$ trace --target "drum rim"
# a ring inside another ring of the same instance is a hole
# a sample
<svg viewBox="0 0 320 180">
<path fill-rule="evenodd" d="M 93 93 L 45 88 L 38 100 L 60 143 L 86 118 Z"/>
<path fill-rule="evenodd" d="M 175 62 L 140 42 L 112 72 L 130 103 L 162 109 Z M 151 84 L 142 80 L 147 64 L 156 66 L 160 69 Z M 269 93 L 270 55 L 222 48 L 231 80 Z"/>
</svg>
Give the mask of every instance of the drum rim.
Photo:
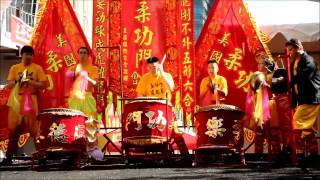
<svg viewBox="0 0 320 180">
<path fill-rule="evenodd" d="M 75 109 L 61 108 L 48 108 L 41 110 L 38 115 L 39 116 L 47 114 L 59 115 L 72 116 L 80 116 L 87 117 L 83 112 Z M 65 112 L 62 112 L 63 111 Z"/>
<path fill-rule="evenodd" d="M 130 100 L 125 100 L 128 101 L 124 103 L 125 105 L 137 102 L 155 102 L 166 105 L 166 104 L 172 107 L 172 103 L 168 100 L 164 98 L 147 98 L 143 97 L 145 98 L 137 98 Z"/>
<path fill-rule="evenodd" d="M 244 113 L 244 111 L 242 111 L 242 109 L 236 106 L 227 104 L 221 104 L 219 105 L 211 105 L 203 107 L 200 107 L 197 111 L 196 113 L 202 112 L 206 112 L 212 110 L 227 110 L 225 109 L 224 109 L 216 107 L 217 106 L 226 106 L 231 107 L 233 108 L 229 108 L 233 111 Z"/>
</svg>

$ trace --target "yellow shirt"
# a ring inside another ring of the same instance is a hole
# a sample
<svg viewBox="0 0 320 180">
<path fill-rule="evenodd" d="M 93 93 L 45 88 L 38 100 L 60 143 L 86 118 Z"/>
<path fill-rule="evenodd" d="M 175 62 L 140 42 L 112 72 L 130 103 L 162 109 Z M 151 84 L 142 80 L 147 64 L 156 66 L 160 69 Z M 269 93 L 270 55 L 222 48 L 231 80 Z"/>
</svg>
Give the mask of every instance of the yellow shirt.
<svg viewBox="0 0 320 180">
<path fill-rule="evenodd" d="M 300 58 L 298 59 L 297 59 L 294 61 L 293 74 L 295 77 L 297 74 L 298 68 L 298 64 L 301 58 Z M 294 86 L 295 93 L 298 94 L 298 87 L 296 83 Z"/>
<path fill-rule="evenodd" d="M 86 71 L 87 72 L 89 77 L 94 80 L 97 81 L 99 77 L 98 67 L 93 65 L 88 65 L 83 67 L 82 67 L 84 71 Z M 94 85 L 91 85 L 93 84 L 89 82 L 88 89 L 87 87 L 87 92 L 92 92 L 93 94 L 94 90 Z M 75 71 L 77 66 L 75 65 L 73 66 L 71 66 L 70 69 L 71 71 Z"/>
<path fill-rule="evenodd" d="M 216 100 L 216 96 L 214 92 L 213 94 L 212 91 L 210 89 L 210 77 L 208 76 L 204 78 L 203 78 L 200 85 L 200 97 L 203 97 L 206 92 L 209 91 L 211 92 L 211 100 L 214 101 Z M 222 76 L 217 75 L 214 79 L 211 79 L 211 82 L 217 85 L 219 90 L 222 90 L 220 91 L 224 92 L 225 96 L 227 96 L 228 90 L 227 83 L 226 79 Z"/>
<path fill-rule="evenodd" d="M 30 65 L 26 66 L 25 67 L 23 63 L 19 63 L 19 64 L 14 65 L 10 68 L 9 73 L 7 79 L 9 81 L 17 81 L 21 80 L 24 71 L 27 70 L 26 77 L 28 79 L 38 81 L 46 81 L 46 76 L 42 67 L 39 65 L 32 63 Z M 33 86 L 33 93 L 36 93 L 36 90 Z"/>
<path fill-rule="evenodd" d="M 144 75 L 143 76 L 140 80 L 136 89 L 136 92 L 141 95 L 145 96 L 162 98 L 166 98 L 166 94 L 168 98 L 170 101 L 171 99 L 171 92 L 169 88 L 166 84 L 166 83 L 163 79 L 160 73 L 156 76 L 149 72 Z M 174 81 L 173 80 L 172 76 L 168 73 L 165 73 L 165 75 L 170 81 Z"/>
</svg>

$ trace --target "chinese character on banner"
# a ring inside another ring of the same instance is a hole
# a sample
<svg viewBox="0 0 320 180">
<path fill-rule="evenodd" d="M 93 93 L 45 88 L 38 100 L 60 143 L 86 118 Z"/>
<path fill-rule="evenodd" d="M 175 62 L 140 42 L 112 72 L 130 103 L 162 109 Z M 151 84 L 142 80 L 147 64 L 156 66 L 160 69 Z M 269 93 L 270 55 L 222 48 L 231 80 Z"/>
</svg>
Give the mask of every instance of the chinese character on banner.
<svg viewBox="0 0 320 180">
<path fill-rule="evenodd" d="M 191 41 L 189 36 L 184 37 L 182 40 L 183 44 L 183 48 L 184 46 L 188 51 L 190 48 L 190 47 L 193 43 Z"/>
<path fill-rule="evenodd" d="M 101 25 L 97 26 L 95 29 L 95 33 L 100 37 L 105 36 L 105 30 L 103 26 Z"/>
<path fill-rule="evenodd" d="M 63 39 L 62 34 L 61 32 L 60 34 L 56 35 L 56 39 L 58 44 L 57 47 L 61 48 L 64 44 L 65 46 L 66 41 Z"/>
<path fill-rule="evenodd" d="M 136 38 L 134 42 L 140 45 L 144 45 L 149 46 L 151 45 L 154 33 L 148 28 L 150 27 L 144 26 L 143 25 L 143 30 L 139 28 L 134 31 L 135 35 L 136 33 Z"/>
<path fill-rule="evenodd" d="M 230 35 L 231 34 L 226 32 L 222 35 L 224 36 L 220 39 L 218 39 L 219 44 L 220 44 L 225 47 L 226 46 L 229 44 L 228 41 L 228 39 Z"/>
<path fill-rule="evenodd" d="M 182 13 L 181 14 L 182 20 L 187 21 L 191 21 L 191 9 L 189 8 L 184 8 L 183 10 L 182 8 Z"/>
<path fill-rule="evenodd" d="M 97 13 L 96 22 L 103 23 L 105 22 L 105 13 L 102 11 L 98 11 Z"/>
<path fill-rule="evenodd" d="M 192 104 L 194 101 L 192 97 L 191 97 L 189 93 L 187 93 L 183 100 L 185 106 L 189 108 L 190 108 Z"/>
<path fill-rule="evenodd" d="M 105 10 L 105 5 L 106 7 L 105 0 L 97 0 L 97 2 L 95 3 L 97 3 L 95 7 L 96 7 L 100 10 Z"/>
<path fill-rule="evenodd" d="M 246 71 L 242 70 L 240 71 L 239 72 L 239 78 L 235 80 L 234 81 L 234 82 L 237 86 L 237 88 L 242 88 L 244 92 L 248 92 L 248 86 L 247 86 L 253 73 L 251 71 L 248 75 Z"/>
<path fill-rule="evenodd" d="M 193 82 L 190 82 L 189 80 L 183 85 L 184 87 L 184 91 L 193 91 Z"/>
<path fill-rule="evenodd" d="M 223 53 L 219 51 L 213 50 L 212 55 L 211 53 L 210 59 L 215 59 L 213 60 L 217 61 L 218 65 L 223 55 Z"/>
<path fill-rule="evenodd" d="M 237 71 L 238 67 L 242 67 L 240 60 L 242 60 L 242 50 L 238 48 L 235 48 L 235 53 L 230 53 L 229 55 L 229 59 L 224 59 L 225 64 L 228 70 L 233 70 Z"/>
<path fill-rule="evenodd" d="M 66 62 L 67 67 L 69 67 L 76 64 L 76 61 L 73 55 L 73 53 L 71 53 L 64 56 L 64 58 L 65 64 Z"/>
<path fill-rule="evenodd" d="M 140 4 L 140 8 L 138 9 L 137 10 L 138 14 L 139 15 L 135 16 L 135 20 L 136 18 L 139 22 L 144 23 L 145 23 L 145 22 L 150 20 L 151 13 L 149 11 L 149 7 L 147 5 L 147 1 L 140 1 L 139 4 Z"/>
<path fill-rule="evenodd" d="M 139 66 L 140 61 L 150 58 L 152 55 L 152 50 L 150 49 L 139 49 L 137 53 L 136 54 L 136 59 L 135 57 L 136 61 L 135 66 L 137 69 Z"/>
<path fill-rule="evenodd" d="M 59 71 L 59 67 L 60 69 L 63 65 L 62 64 L 62 60 L 59 60 L 55 59 L 59 56 L 56 54 L 51 50 L 47 52 L 47 54 L 48 58 L 46 62 L 49 67 L 46 69 L 52 72 L 57 72 Z"/>
</svg>

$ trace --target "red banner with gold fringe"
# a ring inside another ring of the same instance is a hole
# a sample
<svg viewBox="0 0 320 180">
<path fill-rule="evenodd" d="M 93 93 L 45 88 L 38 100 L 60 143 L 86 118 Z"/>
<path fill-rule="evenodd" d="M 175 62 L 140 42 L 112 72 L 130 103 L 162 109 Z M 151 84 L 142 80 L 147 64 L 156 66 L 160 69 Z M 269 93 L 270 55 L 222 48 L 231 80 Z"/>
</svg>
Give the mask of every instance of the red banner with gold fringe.
<svg viewBox="0 0 320 180">
<path fill-rule="evenodd" d="M 195 96 L 196 90 L 195 76 L 194 45 L 194 34 L 193 21 L 194 23 L 193 14 L 193 1 L 189 0 L 180 0 L 179 3 L 179 24 L 179 31 L 178 35 L 180 40 L 178 46 L 179 44 L 179 54 L 181 59 L 180 64 L 180 72 L 182 83 L 180 88 L 182 97 L 181 98 L 183 107 L 185 111 L 185 123 L 189 128 L 193 123 L 192 119 L 194 115 L 194 107 L 196 100 L 196 94 Z"/>
<path fill-rule="evenodd" d="M 49 0 L 46 4 L 41 13 L 40 19 L 34 31 L 31 44 L 35 50 L 34 62 L 42 66 L 45 71 L 47 78 L 47 89 L 40 95 L 39 106 L 40 108 L 61 107 L 65 107 L 66 100 L 69 90 L 66 89 L 67 87 L 65 80 L 67 68 L 78 63 L 77 52 L 78 48 L 82 46 L 87 47 L 91 52 L 91 49 L 88 43 L 72 8 L 68 0 Z M 90 57 L 90 61 L 92 61 L 93 57 Z"/>
<path fill-rule="evenodd" d="M 208 75 L 207 70 L 207 60 L 214 58 L 219 64 L 219 74 L 225 77 L 228 83 L 228 95 L 225 102 L 239 107 L 244 110 L 245 104 L 245 99 L 249 86 L 249 82 L 251 74 L 256 71 L 258 62 L 259 62 L 270 54 L 265 44 L 261 41 L 259 33 L 260 32 L 253 19 L 250 15 L 242 0 L 231 0 L 233 1 L 216 0 L 210 12 L 196 45 L 196 57 L 197 61 L 196 68 L 197 69 L 196 76 L 197 84 L 199 84 L 204 77 Z M 199 88 L 197 88 L 197 95 L 199 95 Z"/>
</svg>

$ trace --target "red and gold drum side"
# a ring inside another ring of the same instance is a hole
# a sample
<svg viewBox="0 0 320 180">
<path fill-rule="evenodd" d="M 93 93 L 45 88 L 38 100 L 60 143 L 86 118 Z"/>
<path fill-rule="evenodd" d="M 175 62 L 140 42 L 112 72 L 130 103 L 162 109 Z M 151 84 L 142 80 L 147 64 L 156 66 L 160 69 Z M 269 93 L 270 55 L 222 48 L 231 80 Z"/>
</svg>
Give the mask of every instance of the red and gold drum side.
<svg viewBox="0 0 320 180">
<path fill-rule="evenodd" d="M 236 147 L 237 148 L 241 148 L 243 144 L 243 132 L 241 120 L 244 114 L 240 109 L 234 106 L 222 104 L 223 105 L 213 105 L 205 107 L 200 108 L 196 115 L 197 143 L 197 148 L 232 148 Z"/>
<path fill-rule="evenodd" d="M 82 112 L 75 110 L 68 109 L 64 108 L 49 108 L 49 109 L 42 110 L 38 116 L 38 120 L 40 121 L 40 137 L 42 137 L 40 143 L 37 143 L 37 150 L 59 147 L 64 148 L 80 148 L 80 150 L 84 152 L 86 149 L 86 133 L 85 122 L 87 118 Z"/>
<path fill-rule="evenodd" d="M 129 101 L 125 104 L 124 112 L 122 117 L 123 139 L 124 143 L 128 144 L 145 146 L 143 145 L 150 145 L 162 143 L 166 142 L 172 131 L 170 130 L 172 122 L 173 114 L 171 105 L 166 103 L 166 100 L 158 100 L 154 99 L 146 100 L 141 100 L 137 99 Z"/>
</svg>

